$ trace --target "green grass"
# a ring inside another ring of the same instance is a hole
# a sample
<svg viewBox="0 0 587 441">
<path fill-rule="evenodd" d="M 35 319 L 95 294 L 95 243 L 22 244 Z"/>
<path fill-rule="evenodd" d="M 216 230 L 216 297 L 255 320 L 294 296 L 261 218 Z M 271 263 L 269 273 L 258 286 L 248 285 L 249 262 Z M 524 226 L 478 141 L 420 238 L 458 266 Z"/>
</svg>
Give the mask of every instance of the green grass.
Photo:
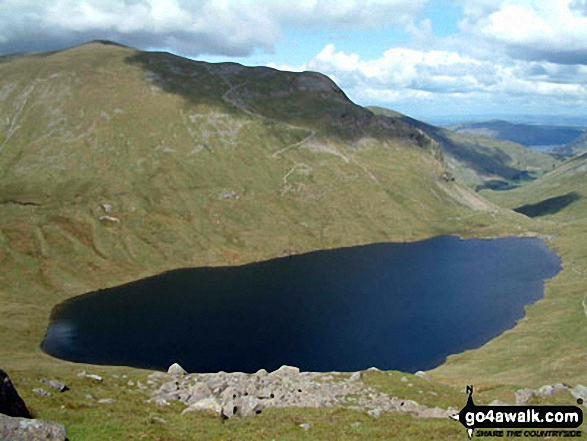
<svg viewBox="0 0 587 441">
<path fill-rule="evenodd" d="M 67 298 L 181 267 L 236 264 L 307 251 L 376 242 L 417 240 L 441 234 L 488 237 L 527 233 L 558 234 L 549 242 L 562 257 L 565 270 L 547 285 L 546 299 L 528 308 L 528 316 L 516 328 L 480 349 L 456 356 L 432 374 L 437 380 L 431 386 L 409 376 L 415 387 L 408 389 L 399 378 L 404 374 L 367 374 L 366 380 L 377 389 L 421 402 L 420 389 L 432 405 L 464 402 L 459 391 L 471 379 L 482 385 L 480 399 L 502 396 L 512 399 L 514 387 L 561 381 L 584 382 L 583 279 L 573 268 L 587 275 L 584 222 L 560 232 L 555 222 L 536 221 L 486 202 L 459 184 L 442 180 L 443 167 L 432 144 L 410 139 L 416 132 L 405 124 L 384 124 L 380 120 L 350 129 L 340 122 L 342 108 L 364 115 L 364 110 L 344 100 L 336 90 L 313 96 L 293 89 L 285 99 L 265 98 L 261 91 L 278 89 L 279 72 L 265 85 L 254 68 L 226 74 L 227 65 L 207 65 L 164 54 L 148 54 L 112 45 L 91 44 L 52 54 L 18 57 L 0 64 L 0 257 L 1 363 L 37 416 L 66 424 L 71 439 L 185 439 L 197 434 L 200 439 L 357 439 L 453 439 L 464 434 L 455 422 L 417 419 L 405 415 L 385 414 L 378 419 L 347 409 L 273 409 L 254 419 L 225 422 L 205 415 L 181 416 L 178 407 L 160 409 L 144 403 L 145 398 L 111 376 L 124 374 L 135 380 L 147 376 L 144 371 L 122 367 L 85 366 L 53 359 L 39 350 L 52 308 Z M 31 393 L 42 377 L 62 379 L 72 387 L 70 392 L 44 399 Z M 107 380 L 98 386 L 74 375 L 83 369 L 103 375 Z M 99 406 L 85 399 L 85 395 L 116 398 L 116 404 Z M 234 84 L 244 84 L 235 100 L 222 99 Z M 155 413 L 169 422 L 161 427 L 148 422 Z M 224 191 L 236 191 L 238 199 L 220 199 Z M 313 425 L 307 433 L 298 428 L 304 421 Z M 293 75 L 284 83 L 296 85 L 300 77 Z M 120 222 L 99 219 L 105 215 L 116 217 Z M 104 212 L 104 203 L 112 205 L 111 213 Z"/>
</svg>

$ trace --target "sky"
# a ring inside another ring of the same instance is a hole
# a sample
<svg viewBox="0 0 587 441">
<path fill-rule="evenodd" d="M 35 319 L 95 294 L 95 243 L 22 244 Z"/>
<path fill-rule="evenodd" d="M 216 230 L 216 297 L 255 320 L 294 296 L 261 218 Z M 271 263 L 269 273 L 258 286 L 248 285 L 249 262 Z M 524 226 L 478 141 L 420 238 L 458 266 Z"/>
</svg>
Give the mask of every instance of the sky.
<svg viewBox="0 0 587 441">
<path fill-rule="evenodd" d="M 313 70 L 329 76 L 358 104 L 387 107 L 417 118 L 433 121 L 450 115 L 455 121 L 521 115 L 587 116 L 587 0 L 300 0 L 288 1 L 264 0 L 0 0 L 0 54 L 61 49 L 95 39 L 107 39 L 145 50 L 163 50 L 194 59 L 214 62 L 233 61 L 249 66 L 262 65 L 291 71 Z"/>
</svg>

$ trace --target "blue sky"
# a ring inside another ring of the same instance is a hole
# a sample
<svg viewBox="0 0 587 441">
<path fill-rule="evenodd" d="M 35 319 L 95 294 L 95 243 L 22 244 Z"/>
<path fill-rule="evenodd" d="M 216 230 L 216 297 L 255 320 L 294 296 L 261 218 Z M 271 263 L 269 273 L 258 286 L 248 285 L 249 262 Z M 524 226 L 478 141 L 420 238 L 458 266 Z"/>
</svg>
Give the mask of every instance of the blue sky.
<svg viewBox="0 0 587 441">
<path fill-rule="evenodd" d="M 0 0 L 0 53 L 59 49 L 94 39 L 109 39 L 145 50 L 167 50 L 182 56 L 209 61 L 234 61 L 247 65 L 265 65 L 287 70 L 315 70 L 330 76 L 357 104 L 385 106 L 418 118 L 434 120 L 448 114 L 457 119 L 523 115 L 585 115 L 587 110 L 587 0 L 299 0 L 292 2 L 269 0 L 52 0 Z"/>
</svg>

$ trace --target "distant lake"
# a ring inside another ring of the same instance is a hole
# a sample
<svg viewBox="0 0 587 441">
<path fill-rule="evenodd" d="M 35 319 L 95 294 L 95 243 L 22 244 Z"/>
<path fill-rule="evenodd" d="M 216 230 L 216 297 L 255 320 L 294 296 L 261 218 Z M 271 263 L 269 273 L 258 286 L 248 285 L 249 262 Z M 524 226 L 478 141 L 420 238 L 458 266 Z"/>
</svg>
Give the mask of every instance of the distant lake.
<svg viewBox="0 0 587 441">
<path fill-rule="evenodd" d="M 543 296 L 543 281 L 556 275 L 561 267 L 559 258 L 538 238 L 460 239 L 449 235 L 413 243 L 385 243 L 313 252 L 234 267 L 208 267 L 176 270 L 113 288 L 90 293 L 68 300 L 54 309 L 41 349 L 50 355 L 75 362 L 130 366 L 164 370 L 175 361 L 191 372 L 243 371 L 253 372 L 261 368 L 272 370 L 286 364 L 313 371 L 354 371 L 373 367 L 411 372 L 433 368 L 443 363 L 447 355 L 478 347 L 512 327 L 524 314 L 524 308 Z"/>
</svg>

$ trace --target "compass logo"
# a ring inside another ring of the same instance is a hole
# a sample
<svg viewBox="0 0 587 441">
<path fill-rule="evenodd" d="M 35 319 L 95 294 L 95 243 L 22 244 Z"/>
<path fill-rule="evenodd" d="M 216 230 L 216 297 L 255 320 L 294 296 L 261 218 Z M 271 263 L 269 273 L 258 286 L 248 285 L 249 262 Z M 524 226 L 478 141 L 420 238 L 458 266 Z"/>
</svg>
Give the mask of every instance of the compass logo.
<svg viewBox="0 0 587 441">
<path fill-rule="evenodd" d="M 500 429 L 491 431 L 482 432 L 482 436 L 507 437 L 557 437 L 581 436 L 581 431 L 547 430 L 502 430 L 506 429 L 563 429 L 578 428 L 583 422 L 583 410 L 576 406 L 476 406 L 473 400 L 473 386 L 467 386 L 466 390 L 468 395 L 467 403 L 458 414 L 451 416 L 454 420 L 458 421 L 466 428 L 469 439 L 471 439 L 476 429 Z"/>
</svg>

